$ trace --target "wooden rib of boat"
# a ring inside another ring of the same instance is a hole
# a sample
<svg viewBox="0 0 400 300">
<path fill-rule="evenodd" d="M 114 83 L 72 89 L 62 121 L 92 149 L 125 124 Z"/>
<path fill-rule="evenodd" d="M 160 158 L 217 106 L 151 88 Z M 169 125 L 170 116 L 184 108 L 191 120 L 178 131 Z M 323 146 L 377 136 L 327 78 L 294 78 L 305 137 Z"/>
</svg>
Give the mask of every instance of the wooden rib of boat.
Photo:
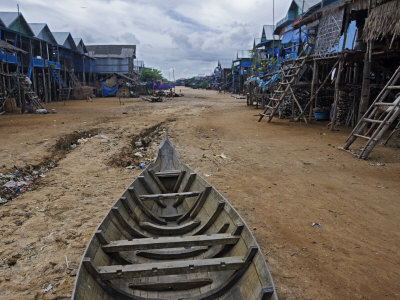
<svg viewBox="0 0 400 300">
<path fill-rule="evenodd" d="M 103 220 L 91 239 L 82 259 L 77 275 L 72 299 L 131 299 L 135 300 L 160 299 L 277 299 L 273 281 L 263 256 L 253 236 L 243 220 L 227 200 L 202 178 L 186 165 L 180 162 L 171 143 L 165 135 L 161 144 L 156 161 L 140 174 L 117 201 Z"/>
</svg>

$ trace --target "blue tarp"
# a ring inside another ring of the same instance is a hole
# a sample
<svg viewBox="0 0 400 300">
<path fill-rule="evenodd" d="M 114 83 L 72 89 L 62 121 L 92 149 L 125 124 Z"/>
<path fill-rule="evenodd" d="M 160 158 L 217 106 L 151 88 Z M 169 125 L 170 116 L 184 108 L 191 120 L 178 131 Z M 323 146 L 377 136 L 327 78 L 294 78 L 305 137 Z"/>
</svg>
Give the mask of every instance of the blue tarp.
<svg viewBox="0 0 400 300">
<path fill-rule="evenodd" d="M 110 96 L 115 96 L 117 92 L 119 85 L 118 79 L 116 85 L 110 88 L 105 85 L 105 81 L 102 82 L 102 95 L 103 97 Z"/>
<path fill-rule="evenodd" d="M 263 90 L 263 92 L 267 89 L 269 85 L 275 82 L 280 78 L 281 74 L 279 73 L 272 76 L 272 78 L 270 80 L 266 81 L 263 80 L 258 77 L 251 78 L 249 81 L 250 82 L 257 82 L 258 86 L 262 88 Z"/>
<path fill-rule="evenodd" d="M 290 27 L 288 27 L 282 37 L 281 44 L 285 44 L 292 43 L 297 44 L 299 41 L 299 29 L 292 30 L 290 25 Z M 306 37 L 306 33 L 305 26 L 303 26 L 301 30 L 301 38 L 303 42 L 306 42 L 307 38 Z"/>
<path fill-rule="evenodd" d="M 244 67 L 250 67 L 252 63 L 251 62 L 247 62 L 245 61 L 241 63 L 241 66 Z"/>
</svg>

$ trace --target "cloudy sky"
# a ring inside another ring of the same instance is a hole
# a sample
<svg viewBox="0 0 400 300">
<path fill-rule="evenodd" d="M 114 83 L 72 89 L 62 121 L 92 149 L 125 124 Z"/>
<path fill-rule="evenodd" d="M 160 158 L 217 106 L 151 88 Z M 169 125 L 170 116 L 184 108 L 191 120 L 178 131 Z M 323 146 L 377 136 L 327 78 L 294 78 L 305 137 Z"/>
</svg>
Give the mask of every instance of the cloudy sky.
<svg viewBox="0 0 400 300">
<path fill-rule="evenodd" d="M 21 11 L 28 22 L 47 23 L 52 31 L 70 31 L 73 37 L 83 37 L 85 44 L 137 44 L 137 58 L 144 61 L 146 66 L 152 67 L 162 70 L 164 76 L 172 78 L 172 68 L 176 78 L 211 73 L 219 60 L 225 65 L 229 64 L 236 56 L 237 50 L 251 49 L 254 38 L 260 38 L 262 30 L 262 25 L 272 24 L 272 0 L 133 0 L 64 0 L 60 1 L 48 0 L 0 0 L 0 11 L 16 11 L 18 2 Z M 290 4 L 291 0 L 275 0 L 275 22 L 285 15 Z"/>
</svg>

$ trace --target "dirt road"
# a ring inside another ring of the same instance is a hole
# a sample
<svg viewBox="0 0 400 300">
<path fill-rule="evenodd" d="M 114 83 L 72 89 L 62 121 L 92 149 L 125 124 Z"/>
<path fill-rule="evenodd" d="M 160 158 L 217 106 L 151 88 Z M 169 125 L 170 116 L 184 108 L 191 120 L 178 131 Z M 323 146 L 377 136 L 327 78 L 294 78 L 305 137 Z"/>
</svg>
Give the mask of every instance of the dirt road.
<svg viewBox="0 0 400 300">
<path fill-rule="evenodd" d="M 165 127 L 181 159 L 209 181 L 233 204 L 253 231 L 270 267 L 280 299 L 400 299 L 400 219 L 400 152 L 398 140 L 392 141 L 389 147 L 378 146 L 368 161 L 359 161 L 347 153 L 337 150 L 344 142 L 347 131 L 328 132 L 324 123 L 307 125 L 274 119 L 272 124 L 257 123 L 257 110 L 246 107 L 245 100 L 240 100 L 212 91 L 181 89 L 186 97 L 167 100 L 162 103 L 150 103 L 137 99 L 127 99 L 121 107 L 116 98 L 95 99 L 93 103 L 82 101 L 50 104 L 58 113 L 45 115 L 0 115 L 0 172 L 5 174 L 15 171 L 14 167 L 30 171 L 43 168 L 43 176 L 34 182 L 33 189 L 0 206 L 0 299 L 63 299 L 71 296 L 76 269 L 89 239 L 101 220 L 126 187 L 140 172 L 138 165 L 153 158 Z M 131 143 L 146 136 L 147 147 L 143 158 L 135 156 Z M 312 227 L 312 223 L 319 223 L 322 227 Z M 70 268 L 66 268 L 66 258 Z M 72 143 L 77 147 L 70 149 Z"/>
</svg>

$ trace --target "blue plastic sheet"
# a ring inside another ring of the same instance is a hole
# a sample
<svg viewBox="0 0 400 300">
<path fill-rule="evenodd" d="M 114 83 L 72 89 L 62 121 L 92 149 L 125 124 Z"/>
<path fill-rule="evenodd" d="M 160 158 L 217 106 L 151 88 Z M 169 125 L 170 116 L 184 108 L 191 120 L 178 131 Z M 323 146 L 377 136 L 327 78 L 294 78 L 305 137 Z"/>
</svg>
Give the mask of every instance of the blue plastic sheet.
<svg viewBox="0 0 400 300">
<path fill-rule="evenodd" d="M 105 85 L 105 81 L 102 82 L 102 95 L 103 97 L 110 96 L 115 96 L 117 92 L 119 85 L 118 79 L 116 85 L 110 88 Z"/>
<path fill-rule="evenodd" d="M 272 78 L 270 80 L 266 81 L 263 80 L 258 77 L 254 77 L 249 80 L 249 82 L 257 82 L 258 86 L 262 88 L 263 89 L 263 93 L 267 89 L 269 85 L 275 82 L 280 78 L 281 74 L 279 73 L 272 76 Z"/>
</svg>

